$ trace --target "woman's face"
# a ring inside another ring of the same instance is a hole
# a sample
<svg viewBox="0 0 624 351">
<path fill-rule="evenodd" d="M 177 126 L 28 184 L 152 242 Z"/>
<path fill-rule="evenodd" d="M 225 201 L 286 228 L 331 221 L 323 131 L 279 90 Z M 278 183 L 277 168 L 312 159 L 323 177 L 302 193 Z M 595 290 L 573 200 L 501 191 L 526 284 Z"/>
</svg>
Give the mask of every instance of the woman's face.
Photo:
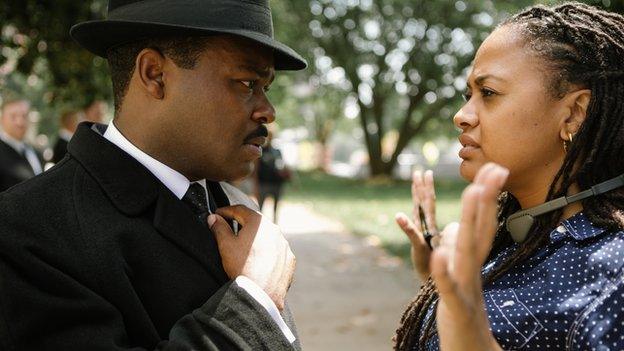
<svg viewBox="0 0 624 351">
<path fill-rule="evenodd" d="M 472 70 L 468 78 L 467 101 L 454 117 L 454 124 L 462 130 L 459 140 L 464 147 L 459 154 L 463 161 L 460 167 L 460 172 L 463 178 L 472 181 L 479 168 L 487 162 L 495 162 L 511 170 L 506 190 L 511 191 L 515 187 L 528 187 L 536 177 L 550 177 L 549 184 L 562 162 L 565 154 L 560 133 L 563 114 L 568 113 L 561 102 L 548 89 L 548 76 L 544 61 L 524 45 L 520 33 L 512 26 L 505 26 L 496 30 L 486 39 L 477 52 Z"/>
</svg>

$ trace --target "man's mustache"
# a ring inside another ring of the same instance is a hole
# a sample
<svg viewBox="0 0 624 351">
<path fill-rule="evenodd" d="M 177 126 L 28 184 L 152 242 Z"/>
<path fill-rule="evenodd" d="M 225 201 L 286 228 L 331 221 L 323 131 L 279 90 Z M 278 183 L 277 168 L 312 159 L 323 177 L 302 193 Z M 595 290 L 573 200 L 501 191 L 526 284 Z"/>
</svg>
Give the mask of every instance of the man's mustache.
<svg viewBox="0 0 624 351">
<path fill-rule="evenodd" d="M 245 138 L 245 142 L 247 142 L 255 138 L 262 137 L 267 138 L 268 136 L 268 129 L 265 125 L 261 125 L 255 131 L 251 133 Z"/>
</svg>

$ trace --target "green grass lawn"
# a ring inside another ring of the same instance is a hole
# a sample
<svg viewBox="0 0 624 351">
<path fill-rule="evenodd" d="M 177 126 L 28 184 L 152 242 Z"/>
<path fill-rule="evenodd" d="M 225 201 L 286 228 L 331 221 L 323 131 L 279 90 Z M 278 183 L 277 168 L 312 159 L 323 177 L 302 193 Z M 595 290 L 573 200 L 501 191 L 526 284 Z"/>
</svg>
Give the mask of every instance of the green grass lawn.
<svg viewBox="0 0 624 351">
<path fill-rule="evenodd" d="M 316 212 L 339 221 L 355 234 L 366 236 L 374 236 L 380 239 L 381 245 L 391 253 L 404 258 L 409 258 L 409 245 L 404 233 L 399 229 L 394 220 L 395 214 L 401 211 L 411 215 L 411 204 L 410 183 L 403 181 L 385 181 L 345 179 L 327 175 L 319 172 L 299 173 L 298 178 L 286 188 L 285 201 L 303 203 L 312 207 Z M 437 208 L 437 214 L 438 224 L 441 228 L 448 223 L 459 219 L 460 208 L 459 201 L 461 192 L 467 183 L 456 180 L 436 180 Z"/>
</svg>

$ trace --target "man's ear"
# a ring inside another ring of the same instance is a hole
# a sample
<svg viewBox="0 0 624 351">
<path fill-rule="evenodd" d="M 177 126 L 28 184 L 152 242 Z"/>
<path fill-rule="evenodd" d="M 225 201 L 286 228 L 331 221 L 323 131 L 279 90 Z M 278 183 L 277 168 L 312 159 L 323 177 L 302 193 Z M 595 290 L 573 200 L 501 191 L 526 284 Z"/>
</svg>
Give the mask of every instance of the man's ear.
<svg viewBox="0 0 624 351">
<path fill-rule="evenodd" d="M 141 51 L 138 55 L 135 62 L 136 72 L 139 78 L 138 82 L 145 93 L 155 99 L 161 100 L 164 98 L 165 90 L 163 77 L 165 62 L 165 58 L 158 50 L 147 48 Z"/>
<path fill-rule="evenodd" d="M 570 137 L 569 135 L 575 135 L 579 130 L 582 124 L 585 120 L 587 116 L 587 112 L 591 98 L 591 90 L 587 89 L 581 89 L 569 93 L 562 99 L 567 109 L 567 116 L 563 121 L 560 133 L 561 138 L 564 140 L 569 141 Z"/>
</svg>

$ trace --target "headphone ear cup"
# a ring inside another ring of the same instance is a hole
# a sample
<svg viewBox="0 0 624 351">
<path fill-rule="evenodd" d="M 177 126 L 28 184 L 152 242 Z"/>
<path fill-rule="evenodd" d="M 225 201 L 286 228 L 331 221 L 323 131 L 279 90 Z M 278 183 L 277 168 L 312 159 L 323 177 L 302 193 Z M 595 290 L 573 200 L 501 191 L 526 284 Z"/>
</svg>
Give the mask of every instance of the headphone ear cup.
<svg viewBox="0 0 624 351">
<path fill-rule="evenodd" d="M 506 222 L 506 228 L 510 233 L 513 239 L 516 243 L 520 243 L 525 240 L 534 222 L 534 217 L 529 214 L 519 212 L 510 216 Z"/>
</svg>

